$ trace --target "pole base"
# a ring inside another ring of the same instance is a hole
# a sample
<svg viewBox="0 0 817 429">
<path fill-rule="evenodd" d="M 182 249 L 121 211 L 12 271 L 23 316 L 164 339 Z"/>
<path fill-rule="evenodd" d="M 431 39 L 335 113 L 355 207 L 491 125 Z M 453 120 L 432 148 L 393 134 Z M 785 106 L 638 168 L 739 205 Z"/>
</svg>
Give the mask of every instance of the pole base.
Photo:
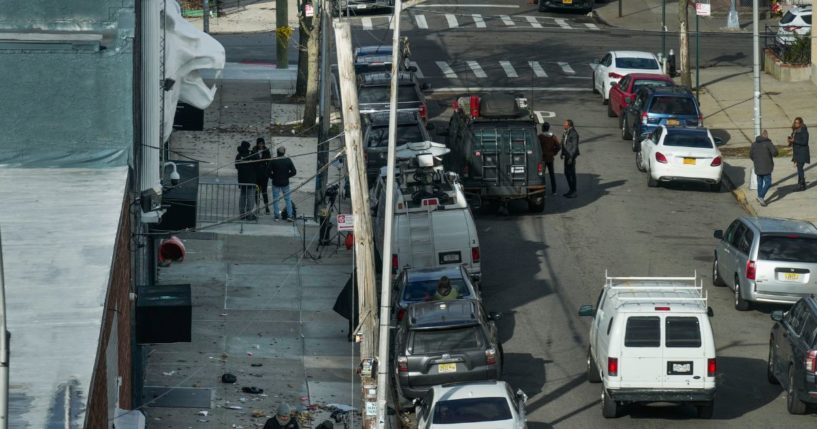
<svg viewBox="0 0 817 429">
<path fill-rule="evenodd" d="M 738 11 L 734 10 L 730 10 L 727 16 L 727 28 L 731 30 L 737 30 L 740 28 Z"/>
</svg>

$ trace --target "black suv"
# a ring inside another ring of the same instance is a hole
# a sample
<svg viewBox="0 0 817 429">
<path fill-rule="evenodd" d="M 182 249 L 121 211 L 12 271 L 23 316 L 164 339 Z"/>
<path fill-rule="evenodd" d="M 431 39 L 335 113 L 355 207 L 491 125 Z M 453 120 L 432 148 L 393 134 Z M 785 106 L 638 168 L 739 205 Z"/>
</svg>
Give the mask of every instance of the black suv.
<svg viewBox="0 0 817 429">
<path fill-rule="evenodd" d="M 771 331 L 767 375 L 769 382 L 773 384 L 781 384 L 787 391 L 787 408 L 790 414 L 804 414 L 807 410 L 809 404 L 817 404 L 817 300 L 812 296 L 800 299 L 788 312 L 776 311 L 772 312 L 771 317 L 775 322 Z"/>
<path fill-rule="evenodd" d="M 391 72 L 373 72 L 358 75 L 358 101 L 360 114 L 364 118 L 372 113 L 389 111 L 391 76 Z M 424 123 L 428 121 L 428 110 L 423 91 L 431 87 L 427 84 L 420 84 L 413 72 L 398 72 L 397 111 L 402 112 L 417 112 Z"/>
<path fill-rule="evenodd" d="M 370 186 L 374 185 L 382 167 L 386 166 L 388 143 L 389 116 L 388 112 L 377 112 L 369 115 L 365 119 L 363 136 L 364 146 L 366 150 L 366 159 L 367 175 Z M 407 143 L 422 142 L 432 140 L 427 130 L 432 124 L 424 125 L 417 112 L 397 112 L 396 147 Z"/>
<path fill-rule="evenodd" d="M 393 47 L 390 45 L 382 45 L 362 46 L 354 49 L 354 60 L 355 72 L 358 74 L 369 72 L 390 72 L 395 58 L 393 54 Z M 410 50 L 408 40 L 406 37 L 400 39 L 398 55 L 397 54 L 398 70 L 405 71 L 417 71 L 410 66 Z"/>
<path fill-rule="evenodd" d="M 703 127 L 703 119 L 698 102 L 691 91 L 685 87 L 678 86 L 674 87 L 642 87 L 636 93 L 632 102 L 621 112 L 620 119 L 621 137 L 625 140 L 633 139 L 633 151 L 635 151 L 638 143 L 656 128 L 661 125 L 669 127 L 677 126 L 686 127 Z"/>
<path fill-rule="evenodd" d="M 432 386 L 445 383 L 490 380 L 500 379 L 502 370 L 502 351 L 494 321 L 500 319 L 500 314 L 486 313 L 479 300 L 461 299 L 452 301 L 437 301 L 416 303 L 409 306 L 407 313 L 398 326 L 395 341 L 394 367 L 400 392 L 405 399 L 413 399 L 421 396 Z"/>
</svg>

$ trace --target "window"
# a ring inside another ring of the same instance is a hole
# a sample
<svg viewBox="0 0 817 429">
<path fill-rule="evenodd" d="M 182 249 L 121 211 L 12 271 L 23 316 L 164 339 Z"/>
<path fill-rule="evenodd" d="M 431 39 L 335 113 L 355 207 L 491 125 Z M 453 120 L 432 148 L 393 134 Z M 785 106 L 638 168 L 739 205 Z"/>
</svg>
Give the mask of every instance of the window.
<svg viewBox="0 0 817 429">
<path fill-rule="evenodd" d="M 784 321 L 795 335 L 799 335 L 801 327 L 802 319 L 801 314 L 806 311 L 805 307 L 805 303 L 802 299 L 790 309 L 786 314 Z"/>
<path fill-rule="evenodd" d="M 396 136 L 396 145 L 399 146 L 408 143 L 426 141 L 418 124 L 403 124 L 398 126 Z M 381 127 L 373 127 L 370 131 L 367 137 L 366 148 L 386 148 L 388 145 L 388 125 Z"/>
<path fill-rule="evenodd" d="M 659 66 L 655 59 L 649 58 L 630 58 L 620 57 L 616 59 L 616 67 L 626 69 L 635 69 L 658 70 Z"/>
<path fill-rule="evenodd" d="M 658 317 L 638 317 L 634 316 L 627 319 L 625 337 L 625 347 L 660 347 L 660 322 Z"/>
<path fill-rule="evenodd" d="M 805 316 L 806 314 L 806 319 L 803 325 L 801 336 L 806 343 L 808 347 L 814 347 L 815 331 L 817 328 L 817 320 L 815 320 L 815 316 L 808 311 L 804 311 Z"/>
<path fill-rule="evenodd" d="M 733 232 L 729 239 L 729 243 L 732 247 L 737 248 L 741 239 L 742 239 L 747 228 L 743 223 L 740 223 Z"/>
<path fill-rule="evenodd" d="M 622 90 L 626 91 L 629 86 L 629 83 L 631 79 L 630 76 L 626 76 L 619 81 L 619 86 Z"/>
<path fill-rule="evenodd" d="M 361 104 L 372 103 L 389 103 L 390 91 L 389 86 L 363 86 L 359 88 L 358 95 L 360 105 Z M 414 85 L 402 85 L 398 87 L 398 102 L 415 102 L 419 100 Z"/>
<path fill-rule="evenodd" d="M 471 398 L 451 400 L 443 400 L 436 403 L 434 409 L 432 422 L 435 424 L 459 424 L 485 422 L 508 420 L 512 418 L 507 399 L 503 397 L 483 397 L 479 398 Z"/>
<path fill-rule="evenodd" d="M 673 115 L 685 115 L 692 116 L 697 115 L 697 109 L 694 101 L 691 97 L 679 96 L 657 96 L 653 98 L 650 108 L 650 113 Z"/>
<path fill-rule="evenodd" d="M 805 263 L 817 263 L 817 238 L 799 236 L 767 235 L 763 234 L 760 238 L 758 259 L 772 261 L 794 262 Z"/>
<path fill-rule="evenodd" d="M 695 148 L 713 148 L 713 145 L 707 134 L 699 133 L 692 134 L 686 133 L 671 133 L 666 136 L 663 143 L 664 146 Z"/>
<path fill-rule="evenodd" d="M 749 228 L 745 228 L 744 234 L 740 236 L 736 247 L 738 251 L 739 251 L 747 255 L 750 253 L 751 248 L 754 236 L 754 232 Z"/>
<path fill-rule="evenodd" d="M 637 90 L 642 87 L 665 87 L 673 85 L 673 83 L 669 81 L 663 80 L 638 79 L 634 82 L 633 87 L 633 93 Z"/>
<path fill-rule="evenodd" d="M 697 348 L 701 346 L 701 341 L 700 324 L 698 319 L 694 317 L 666 317 L 665 324 L 665 346 L 673 348 Z"/>
<path fill-rule="evenodd" d="M 403 300 L 413 302 L 431 300 L 436 293 L 439 279 L 422 279 L 408 282 L 403 293 Z M 466 298 L 471 296 L 468 288 L 462 278 L 450 277 L 450 281 L 452 288 L 452 292 L 456 292 L 458 298 Z"/>
<path fill-rule="evenodd" d="M 612 58 L 611 54 L 608 54 L 604 56 L 600 62 L 603 65 L 609 67 L 612 63 Z"/>
<path fill-rule="evenodd" d="M 417 355 L 436 353 L 447 353 L 460 350 L 470 350 L 482 348 L 485 342 L 481 329 L 477 326 L 467 326 L 469 327 L 435 330 L 419 330 L 414 332 L 410 348 L 411 353 Z"/>
<path fill-rule="evenodd" d="M 813 24 L 812 23 L 812 15 L 802 15 L 802 18 L 805 23 L 809 25 Z"/>
<path fill-rule="evenodd" d="M 741 224 L 739 220 L 734 220 L 727 229 L 724 234 L 724 238 L 723 240 L 728 243 L 731 242 L 733 235 L 735 232 L 738 226 Z"/>
</svg>

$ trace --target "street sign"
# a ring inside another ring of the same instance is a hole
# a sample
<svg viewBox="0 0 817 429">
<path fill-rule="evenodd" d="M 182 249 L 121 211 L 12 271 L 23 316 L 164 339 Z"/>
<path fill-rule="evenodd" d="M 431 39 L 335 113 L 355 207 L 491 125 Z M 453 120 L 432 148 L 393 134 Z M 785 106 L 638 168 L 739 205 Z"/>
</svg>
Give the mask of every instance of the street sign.
<svg viewBox="0 0 817 429">
<path fill-rule="evenodd" d="M 710 3 L 695 2 L 696 15 L 700 16 L 709 17 L 711 14 L 711 7 Z"/>
<path fill-rule="evenodd" d="M 354 231 L 354 216 L 351 214 L 339 214 L 336 216 L 337 228 L 338 231 Z"/>
</svg>

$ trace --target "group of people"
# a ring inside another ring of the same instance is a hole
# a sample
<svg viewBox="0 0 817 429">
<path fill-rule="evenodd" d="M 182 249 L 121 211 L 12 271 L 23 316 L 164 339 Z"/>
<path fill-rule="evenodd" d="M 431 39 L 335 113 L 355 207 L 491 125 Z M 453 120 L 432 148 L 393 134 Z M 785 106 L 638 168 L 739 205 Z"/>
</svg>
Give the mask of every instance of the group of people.
<svg viewBox="0 0 817 429">
<path fill-rule="evenodd" d="M 273 159 L 270 151 L 266 146 L 264 138 L 260 137 L 256 139 L 256 144 L 253 148 L 248 141 L 242 141 L 238 147 L 235 159 L 235 167 L 238 173 L 239 195 L 239 208 L 241 219 L 251 221 L 256 220 L 256 208 L 262 198 L 266 215 L 273 214 L 275 222 L 282 219 L 292 222 L 294 218 L 289 179 L 296 175 L 297 171 L 291 159 L 286 156 L 286 148 L 282 146 L 277 148 L 276 152 L 277 156 Z M 268 186 L 270 179 L 272 180 L 272 214 L 270 208 Z M 285 202 L 285 212 L 279 211 L 279 202 L 282 196 Z"/>
<path fill-rule="evenodd" d="M 557 153 L 563 161 L 564 159 L 564 173 L 568 187 L 568 192 L 562 195 L 567 198 L 575 198 L 577 194 L 576 163 L 576 159 L 580 155 L 579 146 L 579 136 L 571 119 L 566 119 L 563 123 L 563 132 L 561 140 L 549 131 L 551 125 L 545 121 L 541 126 L 541 132 L 538 137 L 542 152 L 543 161 L 548 172 L 551 185 L 552 194 L 557 195 L 557 188 L 555 180 L 554 163 Z"/>
<path fill-rule="evenodd" d="M 760 205 L 764 207 L 768 204 L 766 197 L 772 183 L 771 177 L 774 167 L 774 159 L 778 154 L 778 150 L 769 138 L 767 130 L 763 130 L 752 145 L 750 149 L 750 154 L 758 184 L 757 189 L 757 199 Z M 809 139 L 808 130 L 801 117 L 796 117 L 792 125 L 792 132 L 787 138 L 788 146 L 792 148 L 792 161 L 796 168 L 798 180 L 797 190 L 802 191 L 806 190 L 805 169 L 805 164 L 810 163 Z"/>
</svg>

